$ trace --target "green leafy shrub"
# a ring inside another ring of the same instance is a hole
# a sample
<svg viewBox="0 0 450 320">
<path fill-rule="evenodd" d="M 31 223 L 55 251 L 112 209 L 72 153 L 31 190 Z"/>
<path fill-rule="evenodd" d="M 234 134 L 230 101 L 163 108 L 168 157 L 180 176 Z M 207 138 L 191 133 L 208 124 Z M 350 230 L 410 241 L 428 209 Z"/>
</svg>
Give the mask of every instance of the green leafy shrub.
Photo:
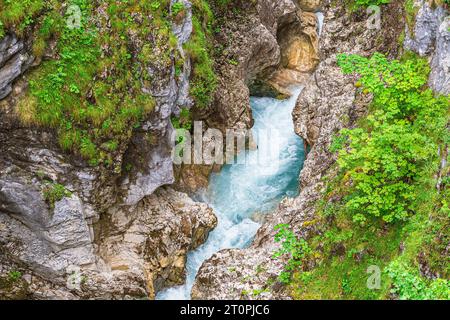
<svg viewBox="0 0 450 320">
<path fill-rule="evenodd" d="M 21 278 L 22 277 L 22 273 L 21 272 L 16 270 L 13 270 L 8 273 L 8 277 L 10 281 L 15 282 Z"/>
<path fill-rule="evenodd" d="M 292 273 L 299 270 L 303 263 L 303 260 L 311 253 L 311 249 L 308 244 L 307 241 L 302 238 L 297 237 L 288 224 L 281 224 L 274 227 L 278 231 L 275 237 L 275 242 L 281 243 L 281 248 L 273 254 L 273 258 L 279 258 L 284 255 L 288 255 L 289 259 L 284 269 L 279 276 L 279 281 L 285 284 L 290 283 L 291 279 Z"/>
<path fill-rule="evenodd" d="M 393 284 L 392 282 L 393 287 L 390 293 L 394 294 L 403 300 L 435 300 L 437 299 L 450 300 L 450 281 L 440 278 L 433 280 L 426 279 L 419 275 L 419 272 L 397 261 L 393 261 L 389 266 L 386 271 L 388 275 L 392 278 Z"/>
<path fill-rule="evenodd" d="M 50 183 L 43 189 L 43 194 L 45 201 L 49 204 L 50 208 L 54 208 L 56 202 L 61 200 L 65 197 L 69 197 L 73 194 L 72 193 L 66 189 L 63 185 L 55 183 Z"/>
<path fill-rule="evenodd" d="M 338 164 L 343 174 L 343 182 L 350 184 L 345 206 L 353 214 L 354 220 L 364 224 L 368 216 L 381 217 L 385 222 L 405 221 L 415 210 L 415 196 L 423 178 L 429 174 L 428 165 L 436 159 L 438 147 L 445 135 L 449 103 L 446 97 L 434 97 L 432 91 L 422 89 L 426 83 L 429 70 L 426 61 L 419 59 L 410 59 L 404 62 L 387 60 L 383 55 L 376 53 L 370 59 L 354 55 L 340 55 L 337 62 L 345 74 L 359 73 L 363 94 L 373 94 L 372 110 L 361 127 L 342 130 L 331 146 L 332 151 L 339 150 Z"/>
<path fill-rule="evenodd" d="M 172 117 L 172 124 L 175 129 L 184 129 L 190 131 L 192 127 L 192 120 L 191 115 L 189 109 L 185 108 L 182 108 L 179 117 Z"/>
<path fill-rule="evenodd" d="M 183 3 L 181 2 L 177 2 L 173 4 L 171 10 L 172 10 L 172 14 L 173 16 L 177 16 L 177 15 L 185 10 L 185 7 Z"/>
<path fill-rule="evenodd" d="M 412 54 L 407 54 L 398 61 L 390 61 L 378 53 L 369 58 L 345 55 L 338 56 L 338 62 L 345 74 L 355 74 L 355 86 L 359 95 L 369 95 L 373 98 L 366 116 L 334 136 L 329 151 L 338 153 L 337 170 L 331 170 L 323 180 L 325 184 L 324 193 L 316 204 L 317 230 L 313 235 L 309 234 L 308 244 L 314 253 L 302 263 L 308 265 L 308 271 L 300 270 L 294 271 L 289 288 L 294 299 L 448 299 L 448 277 L 450 270 L 447 255 L 450 236 L 448 200 L 450 192 L 448 156 L 446 152 L 450 138 L 448 129 L 449 115 L 449 98 L 435 95 L 426 86 L 429 70 L 427 62 Z M 384 271 L 379 274 L 379 288 L 373 289 L 368 286 L 371 274 L 367 272 L 372 265 Z M 425 278 L 419 271 L 424 264 L 435 280 Z M 442 157 L 447 156 L 447 165 L 440 167 L 446 163 Z"/>
</svg>

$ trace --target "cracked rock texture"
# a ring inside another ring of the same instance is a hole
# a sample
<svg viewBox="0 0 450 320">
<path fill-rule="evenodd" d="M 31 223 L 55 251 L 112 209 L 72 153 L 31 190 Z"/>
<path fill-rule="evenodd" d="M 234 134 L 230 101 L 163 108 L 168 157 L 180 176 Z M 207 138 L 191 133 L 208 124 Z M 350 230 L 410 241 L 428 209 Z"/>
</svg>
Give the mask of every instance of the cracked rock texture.
<svg viewBox="0 0 450 320">
<path fill-rule="evenodd" d="M 419 8 L 416 18 L 416 22 L 413 30 L 406 29 L 405 48 L 416 52 L 422 56 L 428 56 L 431 61 L 431 67 L 432 69 L 429 80 L 429 86 L 437 92 L 444 94 L 450 94 L 450 18 L 447 11 L 442 6 L 432 7 L 426 0 L 420 0 L 415 3 Z"/>
<path fill-rule="evenodd" d="M 320 8 L 320 1 L 272 0 L 259 0 L 257 1 L 235 1 L 232 6 L 239 10 L 230 10 L 229 8 L 213 7 L 215 15 L 220 18 L 220 32 L 214 35 L 214 50 L 221 53 L 215 56 L 215 66 L 218 77 L 218 83 L 213 102 L 210 107 L 200 110 L 194 109 L 194 119 L 204 123 L 204 130 L 211 128 L 220 129 L 224 134 L 227 129 L 248 129 L 254 125 L 250 105 L 250 95 L 277 96 L 290 96 L 289 86 L 303 82 L 318 63 L 318 24 L 314 12 Z M 183 165 L 176 168 L 177 187 L 188 192 L 193 192 L 207 185 L 209 174 L 218 167 L 211 166 Z"/>
<path fill-rule="evenodd" d="M 28 69 L 34 60 L 34 57 L 28 53 L 22 40 L 18 40 L 16 36 L 8 34 L 2 39 L 0 39 L 0 100 L 4 98 L 12 92 L 12 83 L 24 72 Z"/>
<path fill-rule="evenodd" d="M 210 230 L 215 227 L 216 219 L 211 209 L 207 205 L 194 202 L 187 195 L 162 186 L 173 183 L 174 178 L 171 154 L 172 149 L 171 136 L 173 129 L 170 118 L 179 113 L 180 107 L 189 107 L 192 103 L 188 95 L 188 83 L 191 69 L 189 58 L 185 59 L 184 70 L 175 82 L 175 66 L 155 62 L 152 69 L 146 70 L 156 79 L 145 90 L 157 98 L 155 110 L 133 134 L 132 140 L 122 159 L 114 159 L 118 163 L 131 163 L 133 168 L 122 175 L 101 167 L 91 167 L 78 157 L 62 152 L 53 131 L 26 126 L 16 117 L 16 107 L 27 87 L 27 71 L 34 59 L 31 54 L 32 38 L 18 38 L 12 34 L 8 34 L 0 40 L 0 298 L 30 298 L 35 299 L 58 298 L 68 299 L 87 298 L 119 298 L 154 297 L 156 291 L 165 286 L 182 283 L 185 276 L 186 253 L 204 242 Z M 182 21 L 172 27 L 178 40 L 180 55 L 184 55 L 182 46 L 189 38 L 192 31 L 192 18 L 190 1 L 185 0 L 187 12 Z M 54 204 L 46 200 L 44 192 L 56 184 L 64 185 L 67 194 Z M 8 274 L 19 271 L 22 275 L 19 281 L 11 281 Z M 98 6 L 99 15 L 107 15 L 103 5 Z M 141 39 L 134 39 L 130 46 L 139 46 Z M 39 60 L 33 63 L 39 68 Z"/>
</svg>

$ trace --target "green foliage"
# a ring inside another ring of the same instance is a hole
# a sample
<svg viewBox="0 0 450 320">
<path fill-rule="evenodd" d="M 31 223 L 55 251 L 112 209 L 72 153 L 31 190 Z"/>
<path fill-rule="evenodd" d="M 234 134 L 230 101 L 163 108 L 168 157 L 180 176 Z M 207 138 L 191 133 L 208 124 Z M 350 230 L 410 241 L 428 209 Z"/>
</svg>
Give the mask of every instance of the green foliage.
<svg viewBox="0 0 450 320">
<path fill-rule="evenodd" d="M 431 90 L 421 90 L 427 81 L 428 69 L 426 61 L 419 59 L 410 59 L 404 62 L 387 60 L 383 55 L 376 53 L 370 59 L 354 55 L 340 55 L 337 62 L 345 74 L 358 73 L 365 92 L 373 94 L 372 110 L 362 127 L 341 130 L 339 137 L 332 143 L 331 150 L 339 153 L 338 164 L 346 181 L 350 182 L 345 206 L 353 215 L 354 221 L 365 224 L 368 216 L 381 217 L 385 222 L 405 221 L 416 209 L 415 197 L 425 177 L 429 175 L 428 165 L 436 160 L 438 147 L 446 133 L 447 116 L 449 103 L 446 97 L 434 97 Z"/>
<path fill-rule="evenodd" d="M 273 258 L 279 258 L 284 255 L 288 255 L 289 259 L 284 269 L 279 276 L 279 281 L 286 284 L 290 283 L 291 279 L 292 273 L 299 270 L 301 268 L 303 261 L 307 256 L 311 254 L 311 249 L 308 244 L 307 241 L 302 238 L 297 237 L 288 224 L 281 224 L 274 227 L 278 231 L 275 237 L 275 242 L 280 243 L 281 241 L 281 248 L 274 253 Z"/>
<path fill-rule="evenodd" d="M 32 23 L 37 14 L 39 14 L 42 10 L 46 8 L 46 1 L 40 0 L 0 0 L 0 39 L 6 30 L 13 30 L 20 35 L 22 34 L 26 27 Z"/>
<path fill-rule="evenodd" d="M 5 36 L 5 32 L 3 23 L 0 19 L 0 39 L 4 37 Z"/>
<path fill-rule="evenodd" d="M 13 270 L 8 273 L 8 277 L 11 282 L 15 282 L 21 278 L 22 277 L 22 273 L 19 271 Z"/>
<path fill-rule="evenodd" d="M 172 14 L 173 16 L 177 16 L 179 13 L 184 11 L 185 9 L 185 7 L 183 3 L 181 2 L 177 2 L 173 4 L 171 10 L 172 10 Z"/>
<path fill-rule="evenodd" d="M 73 194 L 72 193 L 66 189 L 63 185 L 55 183 L 48 183 L 46 187 L 44 188 L 43 192 L 43 196 L 46 202 L 49 204 L 50 208 L 54 209 L 55 204 L 56 202 L 61 200 L 65 197 L 69 197 Z"/>
<path fill-rule="evenodd" d="M 190 83 L 190 93 L 195 101 L 196 107 L 201 108 L 205 108 L 211 103 L 217 84 L 217 79 L 213 67 L 213 62 L 211 55 L 212 49 L 210 43 L 211 31 L 214 18 L 207 2 L 203 0 L 193 1 L 193 32 L 189 41 L 184 46 L 185 51 L 191 59 L 193 66 L 192 75 Z"/>
<path fill-rule="evenodd" d="M 323 196 L 317 203 L 317 232 L 307 240 L 314 253 L 303 262 L 309 266 L 308 271 L 295 271 L 290 286 L 293 297 L 297 299 L 448 299 L 448 279 L 450 272 L 450 264 L 447 252 L 450 239 L 450 224 L 448 202 L 450 195 L 450 167 L 439 168 L 447 154 L 441 150 L 447 150 L 449 140 L 448 121 L 449 104 L 448 97 L 435 96 L 426 86 L 428 71 L 427 63 L 411 54 L 407 54 L 399 61 L 389 61 L 383 56 L 377 54 L 370 58 L 343 55 L 337 60 L 345 73 L 357 74 L 359 78 L 355 85 L 358 93 L 373 96 L 368 115 L 360 120 L 350 129 L 345 129 L 334 137 L 330 148 L 331 152 L 338 152 L 337 173 L 334 169 L 324 181 L 326 185 Z M 367 284 L 369 275 L 367 271 L 369 266 L 375 266 L 382 270 L 379 289 L 370 289 Z M 430 280 L 418 271 L 423 267 L 434 276 Z"/>
<path fill-rule="evenodd" d="M 393 287 L 391 292 L 403 300 L 434 300 L 439 299 L 450 300 L 450 281 L 448 280 L 439 278 L 434 280 L 427 280 L 420 276 L 418 270 L 414 270 L 404 264 L 394 261 L 389 266 L 386 271 L 393 281 Z"/>
<path fill-rule="evenodd" d="M 20 101 L 18 108 L 22 123 L 55 129 L 61 148 L 84 158 L 93 166 L 101 164 L 118 168 L 123 167 L 113 160 L 124 150 L 133 130 L 155 106 L 154 98 L 144 93 L 151 85 L 153 76 L 143 70 L 160 70 L 165 66 L 169 68 L 175 59 L 176 73 L 180 76 L 184 61 L 177 52 L 177 40 L 171 30 L 171 19 L 186 10 L 182 2 L 173 3 L 170 13 L 170 0 L 147 1 L 135 0 L 108 2 L 106 9 L 109 18 L 108 22 L 94 10 L 93 2 L 88 0 L 69 0 L 64 9 L 58 1 L 20 0 L 14 1 L 0 0 L 0 37 L 11 27 L 17 33 L 26 29 L 34 31 L 36 40 L 33 45 L 33 53 L 37 56 L 42 56 L 51 37 L 57 40 L 56 59 L 46 60 L 29 74 L 30 89 L 25 98 Z M 193 4 L 194 18 L 194 28 L 192 38 L 184 46 L 192 61 L 192 75 L 190 92 L 198 108 L 206 107 L 211 101 L 217 80 L 213 70 L 213 62 L 209 55 L 210 31 L 214 18 L 207 1 L 195 0 Z M 81 10 L 81 28 L 68 28 L 66 21 L 67 17 L 60 15 L 71 5 L 77 5 Z M 136 38 L 153 40 L 135 48 L 132 44 Z M 180 122 L 183 127 L 190 126 L 185 116 Z"/>
<path fill-rule="evenodd" d="M 353 9 L 365 8 L 371 6 L 376 5 L 374 6 L 379 6 L 381 5 L 390 3 L 390 0 L 350 0 L 350 7 Z"/>
<path fill-rule="evenodd" d="M 179 117 L 172 117 L 172 124 L 175 129 L 184 129 L 190 131 L 192 127 L 192 120 L 191 115 L 189 109 L 185 108 L 182 108 Z"/>
<path fill-rule="evenodd" d="M 146 70 L 148 64 L 171 64 L 169 40 L 171 35 L 170 22 L 166 17 L 169 3 L 165 1 L 158 1 L 158 7 L 137 0 L 117 3 L 111 2 L 107 8 L 107 12 L 110 16 L 110 31 L 105 33 L 107 21 L 100 19 L 98 24 L 93 24 L 92 13 L 92 2 L 87 0 L 73 0 L 68 3 L 78 5 L 82 12 L 81 28 L 69 28 L 57 10 L 58 6 L 54 4 L 49 5 L 49 12 L 40 18 L 38 38 L 33 49 L 38 54 L 42 53 L 47 39 L 53 36 L 58 39 L 57 48 L 59 59 L 46 61 L 30 75 L 30 94 L 19 103 L 19 112 L 23 122 L 53 128 L 57 131 L 60 145 L 63 149 L 80 155 L 92 165 L 103 163 L 107 166 L 115 165 L 112 160 L 117 152 L 122 152 L 134 128 L 138 126 L 143 117 L 153 109 L 155 103 L 153 97 L 143 93 L 143 86 L 147 85 L 149 78 L 139 70 Z M 131 35 L 145 38 L 154 33 L 154 47 L 145 45 L 136 52 L 129 45 Z M 144 19 L 140 21 L 136 15 L 148 14 L 153 8 L 158 11 L 153 14 L 154 19 Z M 154 48 L 167 51 L 163 55 L 154 52 Z M 100 48 L 109 48 L 105 52 Z M 138 81 L 142 77 L 146 82 Z"/>
</svg>

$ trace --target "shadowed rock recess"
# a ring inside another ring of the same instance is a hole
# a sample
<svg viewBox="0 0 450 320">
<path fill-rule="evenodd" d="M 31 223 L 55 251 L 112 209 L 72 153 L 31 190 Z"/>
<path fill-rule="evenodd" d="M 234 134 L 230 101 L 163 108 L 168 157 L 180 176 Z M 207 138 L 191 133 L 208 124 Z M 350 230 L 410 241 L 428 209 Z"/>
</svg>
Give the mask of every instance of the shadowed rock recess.
<svg viewBox="0 0 450 320">
<path fill-rule="evenodd" d="M 337 64 L 338 53 L 355 54 L 368 57 L 379 51 L 392 60 L 411 54 L 426 59 L 430 67 L 428 86 L 437 94 L 450 95 L 450 31 L 447 1 L 394 1 L 381 5 L 381 28 L 368 28 L 371 13 L 344 0 L 174 0 L 112 2 L 102 0 L 32 1 L 18 0 L 0 0 L 0 299 L 153 299 L 161 289 L 183 284 L 186 278 L 187 254 L 205 243 L 218 222 L 211 205 L 198 200 L 203 189 L 208 188 L 210 173 L 220 171 L 222 165 L 190 164 L 174 165 L 172 159 L 174 129 L 182 128 L 193 131 L 193 121 L 203 121 L 203 129 L 250 129 L 254 124 L 249 96 L 285 99 L 292 95 L 291 87 L 303 87 L 292 114 L 296 134 L 302 138 L 308 151 L 299 179 L 299 195 L 283 199 L 276 209 L 266 215 L 252 243 L 245 249 L 223 249 L 203 262 L 192 289 L 191 299 L 293 299 L 295 290 L 278 279 L 290 257 L 273 258 L 279 244 L 274 241 L 276 224 L 289 224 L 300 238 L 308 239 L 323 229 L 315 223 L 327 178 L 335 176 L 337 154 L 330 151 L 330 144 L 340 129 L 355 126 L 368 112 L 373 96 L 360 93 L 355 74 L 345 75 Z M 443 187 L 448 179 L 448 149 L 447 144 L 438 151 L 442 160 L 438 178 Z M 446 277 L 425 263 L 420 263 L 421 273 L 431 279 Z M 70 27 L 72 8 L 79 5 L 81 29 Z M 447 246 L 440 254 L 448 257 L 450 237 L 442 236 L 439 243 Z M 215 143 L 204 139 L 203 146 Z"/>
</svg>

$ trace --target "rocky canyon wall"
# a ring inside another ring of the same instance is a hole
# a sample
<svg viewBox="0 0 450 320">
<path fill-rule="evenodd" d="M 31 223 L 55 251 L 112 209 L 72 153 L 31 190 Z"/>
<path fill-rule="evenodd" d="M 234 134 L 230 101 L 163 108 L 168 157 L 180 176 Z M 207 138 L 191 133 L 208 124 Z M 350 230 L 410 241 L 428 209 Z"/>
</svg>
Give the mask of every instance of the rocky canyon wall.
<svg viewBox="0 0 450 320">
<path fill-rule="evenodd" d="M 425 1 L 420 1 L 413 31 L 408 29 L 403 3 L 395 1 L 383 7 L 381 14 L 381 28 L 373 28 L 368 24 L 370 15 L 362 10 L 352 13 L 347 10 L 344 1 L 321 1 L 320 9 L 325 15 L 323 30 L 319 42 L 319 50 L 320 62 L 313 73 L 304 83 L 304 88 L 297 102 L 293 117 L 296 132 L 304 139 L 310 150 L 300 175 L 300 193 L 298 197 L 284 200 L 276 211 L 270 214 L 267 220 L 259 230 L 251 246 L 246 249 L 222 250 L 203 263 L 192 291 L 193 299 L 290 299 L 289 293 L 277 279 L 286 262 L 272 257 L 278 246 L 274 242 L 274 226 L 281 224 L 288 224 L 293 227 L 296 234 L 306 238 L 315 233 L 317 229 L 315 206 L 323 191 L 325 178 L 333 175 L 334 170 L 335 156 L 329 150 L 332 137 L 342 128 L 351 126 L 366 112 L 372 96 L 358 93 L 354 84 L 356 80 L 355 76 L 345 76 L 335 62 L 338 53 L 352 53 L 368 57 L 376 51 L 384 53 L 391 58 L 397 58 L 406 50 L 410 49 L 429 59 L 431 66 L 430 86 L 438 92 L 448 94 L 448 65 L 446 61 L 449 56 L 448 41 L 448 19 L 442 8 L 435 8 Z"/>
<path fill-rule="evenodd" d="M 177 73 L 173 62 L 168 65 L 157 60 L 145 71 L 154 80 L 144 87 L 145 93 L 155 97 L 156 106 L 139 127 L 134 129 L 130 141 L 114 160 L 115 170 L 92 166 L 80 157 L 62 151 L 54 130 L 31 125 L 19 117 L 19 106 L 29 90 L 29 73 L 39 69 L 44 61 L 58 59 L 55 43 L 51 38 L 42 57 L 34 57 L 32 48 L 35 40 L 31 32 L 19 36 L 10 31 L 0 41 L 0 272 L 0 297 L 41 299 L 56 298 L 131 298 L 152 297 L 163 287 L 182 283 L 185 275 L 186 253 L 202 243 L 217 222 L 212 209 L 167 186 L 177 181 L 174 187 L 191 192 L 207 185 L 211 167 L 203 166 L 177 168 L 174 174 L 171 156 L 172 116 L 178 116 L 181 108 L 191 108 L 193 104 L 188 94 L 191 64 L 183 49 L 193 30 L 191 2 L 182 0 L 186 13 L 171 28 L 177 40 L 178 54 L 184 58 L 181 74 Z M 220 19 L 221 30 L 214 35 L 215 67 L 218 78 L 218 84 L 213 103 L 206 109 L 193 108 L 194 119 L 204 121 L 208 128 L 250 128 L 253 123 L 249 101 L 251 86 L 262 94 L 287 95 L 286 83 L 298 82 L 297 74 L 308 72 L 317 62 L 317 24 L 312 12 L 318 7 L 316 2 L 302 2 L 302 10 L 295 1 L 260 0 L 255 2 L 236 1 L 236 10 L 214 7 L 216 19 Z M 129 34 L 133 40 L 129 45 L 132 51 L 143 45 L 145 40 Z M 95 15 L 109 21 L 107 7 L 99 5 Z M 11 281 L 8 275 L 16 272 L 23 274 L 18 281 Z M 296 56 L 298 50 L 308 53 L 308 58 Z M 60 193 L 55 201 L 49 199 L 53 191 Z M 105 32 L 109 32 L 110 24 L 106 23 Z"/>
<path fill-rule="evenodd" d="M 146 72 L 155 78 L 145 93 L 156 97 L 156 108 L 133 134 L 131 141 L 123 151 L 123 158 L 114 159 L 119 171 L 90 166 L 82 159 L 61 151 L 54 131 L 28 125 L 19 119 L 17 108 L 28 88 L 28 71 L 40 68 L 42 60 L 54 58 L 54 44 L 50 43 L 42 59 L 33 57 L 32 48 L 34 38 L 26 34 L 20 37 L 8 32 L 0 41 L 0 269 L 2 276 L 0 283 L 0 297 L 13 298 L 99 298 L 153 297 L 156 290 L 168 285 L 183 283 L 186 253 L 202 243 L 217 221 L 211 209 L 206 205 L 193 202 L 187 195 L 162 186 L 174 183 L 171 136 L 173 129 L 170 117 L 178 114 L 180 108 L 192 104 L 187 91 L 191 68 L 189 58 L 185 59 L 183 70 L 176 80 L 174 66 L 156 62 Z M 178 49 L 183 56 L 183 45 L 190 37 L 192 30 L 191 2 L 184 1 L 187 13 L 179 23 L 173 25 L 173 32 L 178 42 Z M 62 195 L 53 204 L 44 194 L 59 191 Z M 20 281 L 11 282 L 7 274 L 18 271 L 23 275 Z M 101 5 L 95 10 L 108 21 L 105 7 Z M 141 46 L 143 39 L 135 39 L 130 48 Z M 126 164 L 130 170 L 119 169 Z"/>
</svg>

